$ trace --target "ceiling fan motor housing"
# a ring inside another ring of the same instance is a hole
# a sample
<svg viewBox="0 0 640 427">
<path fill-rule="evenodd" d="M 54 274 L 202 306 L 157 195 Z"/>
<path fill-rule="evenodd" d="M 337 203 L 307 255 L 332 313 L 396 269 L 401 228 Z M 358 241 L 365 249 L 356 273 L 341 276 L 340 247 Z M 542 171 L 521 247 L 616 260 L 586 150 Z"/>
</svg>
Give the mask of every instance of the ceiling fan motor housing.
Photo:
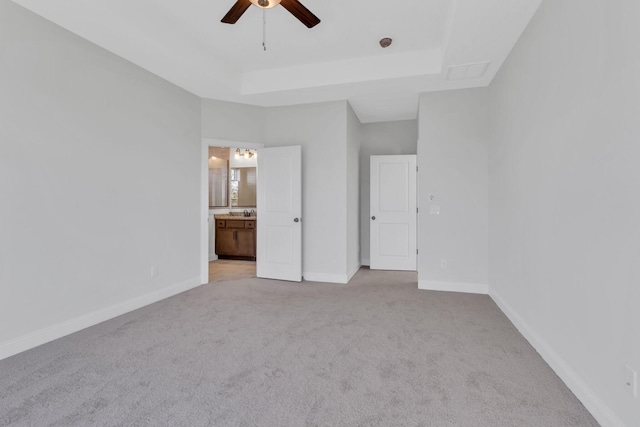
<svg viewBox="0 0 640 427">
<path fill-rule="evenodd" d="M 260 8 L 265 9 L 272 8 L 276 6 L 281 5 L 307 27 L 312 28 L 321 22 L 319 18 L 314 15 L 311 11 L 301 4 L 299 0 L 236 0 L 236 2 L 222 19 L 221 22 L 229 24 L 235 24 L 237 21 L 252 4 Z"/>
<path fill-rule="evenodd" d="M 278 5 L 283 1 L 281 0 L 241 0 L 245 2 L 244 4 L 252 4 L 259 8 L 266 9 L 272 8 Z"/>
</svg>

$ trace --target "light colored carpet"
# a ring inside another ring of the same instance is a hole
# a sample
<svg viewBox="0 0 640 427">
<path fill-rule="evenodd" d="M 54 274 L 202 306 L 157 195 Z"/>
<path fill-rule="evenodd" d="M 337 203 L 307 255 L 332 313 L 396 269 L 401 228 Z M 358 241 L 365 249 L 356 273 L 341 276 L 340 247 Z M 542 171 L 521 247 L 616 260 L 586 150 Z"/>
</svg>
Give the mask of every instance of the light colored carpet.
<svg viewBox="0 0 640 427">
<path fill-rule="evenodd" d="M 63 426 L 116 425 L 253 426 L 597 426 L 596 422 L 487 296 L 418 291 L 415 273 L 362 271 L 347 285 L 316 283 L 295 284 L 254 278 L 208 284 L 0 362 L 0 425 Z"/>
</svg>

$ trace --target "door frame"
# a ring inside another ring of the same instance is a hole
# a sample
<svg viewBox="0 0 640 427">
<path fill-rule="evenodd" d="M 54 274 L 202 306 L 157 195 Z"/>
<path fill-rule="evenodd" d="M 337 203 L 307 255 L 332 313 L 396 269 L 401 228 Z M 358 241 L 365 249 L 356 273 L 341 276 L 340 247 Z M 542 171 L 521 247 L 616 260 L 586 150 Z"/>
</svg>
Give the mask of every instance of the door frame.
<svg viewBox="0 0 640 427">
<path fill-rule="evenodd" d="M 209 147 L 231 147 L 257 149 L 263 148 L 264 144 L 255 142 L 228 140 L 208 138 L 202 138 L 201 143 L 201 189 L 200 193 L 201 197 L 200 238 L 200 278 L 201 284 L 205 284 L 209 282 L 209 226 L 208 222 L 209 218 L 208 185 L 208 159 Z"/>
</svg>

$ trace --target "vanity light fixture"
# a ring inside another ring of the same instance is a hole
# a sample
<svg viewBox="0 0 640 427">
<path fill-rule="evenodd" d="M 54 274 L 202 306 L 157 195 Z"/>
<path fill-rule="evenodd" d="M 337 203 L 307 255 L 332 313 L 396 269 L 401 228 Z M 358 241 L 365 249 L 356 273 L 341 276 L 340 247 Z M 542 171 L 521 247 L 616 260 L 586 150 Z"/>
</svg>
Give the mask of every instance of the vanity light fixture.
<svg viewBox="0 0 640 427">
<path fill-rule="evenodd" d="M 237 160 L 241 158 L 245 159 L 245 157 L 250 159 L 257 155 L 257 151 L 249 149 L 243 149 L 237 148 L 235 151 L 234 158 Z"/>
</svg>

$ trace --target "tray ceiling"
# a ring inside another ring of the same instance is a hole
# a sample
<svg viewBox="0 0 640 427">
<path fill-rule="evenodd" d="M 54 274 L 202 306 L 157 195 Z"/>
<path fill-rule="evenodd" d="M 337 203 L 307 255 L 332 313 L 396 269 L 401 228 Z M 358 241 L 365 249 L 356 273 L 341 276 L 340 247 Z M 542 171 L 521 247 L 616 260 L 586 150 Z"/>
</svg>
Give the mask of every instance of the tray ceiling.
<svg viewBox="0 0 640 427">
<path fill-rule="evenodd" d="M 266 10 L 266 34 L 267 50 L 263 51 L 263 11 L 252 5 L 234 26 L 219 22 L 236 0 L 55 0 L 12 0 L 28 9 L 94 43 L 203 98 L 217 99 L 262 106 L 277 106 L 347 99 L 362 122 L 413 119 L 417 115 L 418 94 L 422 92 L 484 86 L 488 85 L 537 9 L 541 0 L 371 0 L 365 1 L 301 0 L 323 22 L 309 30 L 281 6 Z M 383 37 L 393 37 L 393 44 L 385 50 L 377 43 Z M 481 64 L 449 71 L 451 66 Z M 463 71 L 468 69 L 485 71 L 482 75 Z"/>
</svg>

